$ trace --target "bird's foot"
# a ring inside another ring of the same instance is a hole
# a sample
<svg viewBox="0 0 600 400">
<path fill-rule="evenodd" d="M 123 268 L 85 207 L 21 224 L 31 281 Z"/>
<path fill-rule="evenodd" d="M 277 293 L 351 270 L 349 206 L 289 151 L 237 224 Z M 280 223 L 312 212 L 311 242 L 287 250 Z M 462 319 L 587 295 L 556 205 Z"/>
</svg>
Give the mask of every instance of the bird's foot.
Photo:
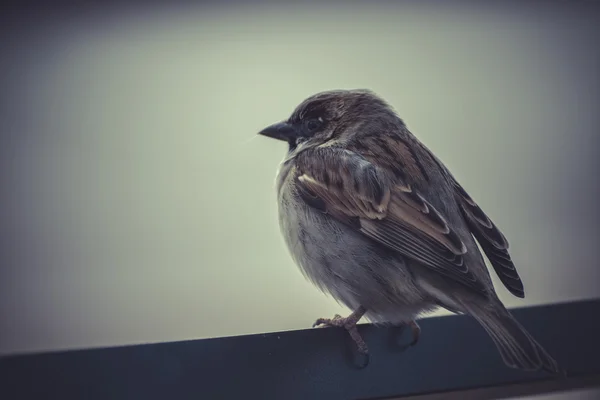
<svg viewBox="0 0 600 400">
<path fill-rule="evenodd" d="M 356 324 L 358 321 L 354 321 L 349 317 L 344 318 L 337 314 L 332 318 L 319 318 L 313 325 L 313 327 L 340 327 L 345 329 L 350 335 L 352 339 L 357 346 L 359 352 L 364 354 L 368 354 L 368 348 L 364 340 L 358 331 Z"/>
<path fill-rule="evenodd" d="M 336 314 L 333 318 L 318 318 L 312 327 L 337 327 L 344 328 L 349 334 L 354 343 L 356 344 L 358 351 L 363 357 L 365 361 L 361 363 L 364 368 L 369 362 L 369 351 L 366 343 L 358 331 L 357 326 L 358 321 L 360 320 L 366 311 L 364 308 L 360 307 L 346 318 Z"/>
<path fill-rule="evenodd" d="M 421 333 L 421 329 L 417 323 L 418 322 L 414 321 L 414 320 L 406 324 L 399 325 L 400 333 L 398 334 L 393 334 L 391 338 L 392 339 L 392 343 L 394 347 L 399 346 L 399 351 L 403 352 L 410 347 L 415 346 L 418 342 L 420 338 Z M 402 334 L 407 326 L 411 329 L 412 340 L 407 344 L 403 343 L 399 343 L 398 337 L 403 336 Z"/>
<path fill-rule="evenodd" d="M 415 346 L 418 342 L 420 338 L 421 333 L 421 329 L 417 322 L 413 320 L 408 324 L 411 329 L 412 336 L 413 338 L 411 342 L 410 342 L 408 346 L 410 347 Z"/>
</svg>

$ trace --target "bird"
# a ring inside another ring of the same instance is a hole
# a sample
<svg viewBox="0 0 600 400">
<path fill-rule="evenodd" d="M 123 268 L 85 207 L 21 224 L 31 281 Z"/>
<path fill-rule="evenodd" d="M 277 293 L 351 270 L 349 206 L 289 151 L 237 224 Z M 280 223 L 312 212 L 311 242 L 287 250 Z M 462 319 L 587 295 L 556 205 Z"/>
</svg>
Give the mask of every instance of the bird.
<svg viewBox="0 0 600 400">
<path fill-rule="evenodd" d="M 440 159 L 413 134 L 391 104 L 370 89 L 337 89 L 318 92 L 303 100 L 287 119 L 274 123 L 259 131 L 260 135 L 287 143 L 287 152 L 277 171 L 276 186 L 279 227 L 291 257 L 304 276 L 318 288 L 352 311 L 348 317 L 318 318 L 314 326 L 342 327 L 348 331 L 360 353 L 369 356 L 368 346 L 355 326 L 363 318 L 375 324 L 412 327 L 415 344 L 421 329 L 416 321 L 424 314 L 440 309 L 473 317 L 489 335 L 507 367 L 528 371 L 543 370 L 553 374 L 561 373 L 558 364 L 510 313 L 497 295 L 482 253 L 486 256 L 503 285 L 516 297 L 524 298 L 524 286 L 508 251 L 509 244 L 504 234 L 463 187 Z"/>
</svg>

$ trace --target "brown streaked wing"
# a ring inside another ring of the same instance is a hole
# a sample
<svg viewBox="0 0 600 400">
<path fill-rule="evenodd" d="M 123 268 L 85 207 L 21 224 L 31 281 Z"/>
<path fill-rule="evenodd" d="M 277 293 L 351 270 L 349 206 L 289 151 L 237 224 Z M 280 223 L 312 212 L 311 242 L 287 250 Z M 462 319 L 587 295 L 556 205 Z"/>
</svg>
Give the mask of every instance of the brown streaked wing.
<svg viewBox="0 0 600 400">
<path fill-rule="evenodd" d="M 369 170 L 368 161 L 359 155 L 344 149 L 339 149 L 339 154 L 331 147 L 322 153 L 318 148 L 305 151 L 302 157 L 297 160 L 297 167 L 300 173 L 296 180 L 300 195 L 308 205 L 317 208 L 362 233 L 367 237 L 404 256 L 412 259 L 429 268 L 478 292 L 486 293 L 487 289 L 483 283 L 478 281 L 465 263 L 463 256 L 467 250 L 459 235 L 449 226 L 444 217 L 436 208 L 408 185 L 393 183 L 386 177 L 377 176 L 373 171 L 380 174 L 386 173 L 373 166 L 373 170 L 368 173 L 361 172 Z M 389 197 L 382 203 L 360 188 L 368 188 L 371 193 L 389 193 Z M 348 175 L 352 175 L 352 184 L 338 184 L 348 181 Z M 383 182 L 391 186 L 373 188 Z M 311 172 L 316 165 L 320 165 L 319 171 Z M 360 169 L 353 172 L 352 168 L 360 165 Z M 326 179 L 322 179 L 324 174 L 328 175 Z M 319 174 L 321 179 L 314 178 Z"/>
</svg>

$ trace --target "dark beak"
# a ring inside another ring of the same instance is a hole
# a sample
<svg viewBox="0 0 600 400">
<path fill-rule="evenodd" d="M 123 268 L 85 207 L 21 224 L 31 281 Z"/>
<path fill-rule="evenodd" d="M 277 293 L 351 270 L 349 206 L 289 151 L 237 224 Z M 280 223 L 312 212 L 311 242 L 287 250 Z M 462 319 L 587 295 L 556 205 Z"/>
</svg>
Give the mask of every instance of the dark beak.
<svg viewBox="0 0 600 400">
<path fill-rule="evenodd" d="M 296 129 L 290 124 L 286 122 L 280 122 L 269 126 L 260 131 L 259 134 L 268 137 L 289 142 L 294 139 L 298 136 Z"/>
</svg>

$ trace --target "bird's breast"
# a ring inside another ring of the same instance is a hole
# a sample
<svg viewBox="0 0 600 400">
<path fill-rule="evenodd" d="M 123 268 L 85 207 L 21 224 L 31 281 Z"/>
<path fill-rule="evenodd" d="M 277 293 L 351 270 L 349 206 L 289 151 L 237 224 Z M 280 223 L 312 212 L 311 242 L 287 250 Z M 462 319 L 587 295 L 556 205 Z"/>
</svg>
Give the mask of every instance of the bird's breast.
<svg viewBox="0 0 600 400">
<path fill-rule="evenodd" d="M 298 194 L 295 177 L 296 171 L 293 166 L 288 168 L 284 164 L 278 176 L 278 203 L 280 228 L 286 244 L 293 259 L 305 277 L 319 288 L 350 308 L 362 305 L 375 312 L 388 315 L 387 310 L 391 307 L 395 315 L 400 310 L 399 305 L 415 304 L 421 300 L 419 294 L 414 287 L 411 276 L 402 257 L 393 255 L 376 243 L 365 238 L 362 234 L 339 222 L 327 214 L 306 204 Z"/>
</svg>

